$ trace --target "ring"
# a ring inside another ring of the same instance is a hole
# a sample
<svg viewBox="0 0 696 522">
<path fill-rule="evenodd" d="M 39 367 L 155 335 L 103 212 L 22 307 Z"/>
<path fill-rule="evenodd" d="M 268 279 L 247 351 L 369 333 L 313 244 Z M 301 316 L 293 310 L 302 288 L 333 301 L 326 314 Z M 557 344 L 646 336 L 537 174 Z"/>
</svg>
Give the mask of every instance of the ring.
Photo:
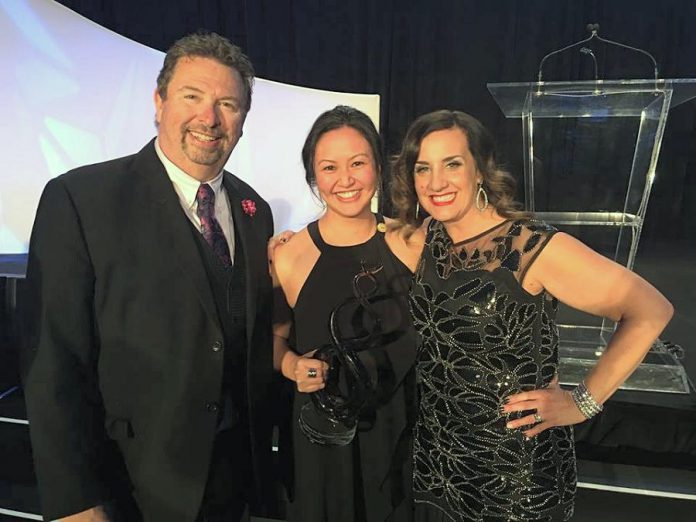
<svg viewBox="0 0 696 522">
<path fill-rule="evenodd" d="M 315 368 L 309 368 L 307 371 L 307 377 L 309 378 L 313 378 L 317 377 L 317 369 Z"/>
<path fill-rule="evenodd" d="M 543 421 L 543 419 L 541 415 L 537 412 L 535 412 L 534 417 L 534 419 L 536 423 L 542 423 Z"/>
</svg>

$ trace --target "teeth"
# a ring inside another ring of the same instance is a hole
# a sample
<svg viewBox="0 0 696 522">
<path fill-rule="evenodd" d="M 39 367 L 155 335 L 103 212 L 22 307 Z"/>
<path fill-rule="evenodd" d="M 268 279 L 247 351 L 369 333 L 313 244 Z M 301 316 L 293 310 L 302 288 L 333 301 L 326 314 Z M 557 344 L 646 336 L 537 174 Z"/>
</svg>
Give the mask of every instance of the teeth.
<svg viewBox="0 0 696 522">
<path fill-rule="evenodd" d="M 355 190 L 353 191 L 342 192 L 338 192 L 337 191 L 336 196 L 340 198 L 347 199 L 353 198 L 355 196 L 359 193 L 359 190 Z"/>
<path fill-rule="evenodd" d="M 197 139 L 201 141 L 206 141 L 210 142 L 215 140 L 218 138 L 211 136 L 210 136 L 200 133 L 194 131 L 190 131 L 193 136 Z"/>
<path fill-rule="evenodd" d="M 450 193 L 450 194 L 431 196 L 433 200 L 434 201 L 440 203 L 452 201 L 455 197 L 455 193 Z"/>
</svg>

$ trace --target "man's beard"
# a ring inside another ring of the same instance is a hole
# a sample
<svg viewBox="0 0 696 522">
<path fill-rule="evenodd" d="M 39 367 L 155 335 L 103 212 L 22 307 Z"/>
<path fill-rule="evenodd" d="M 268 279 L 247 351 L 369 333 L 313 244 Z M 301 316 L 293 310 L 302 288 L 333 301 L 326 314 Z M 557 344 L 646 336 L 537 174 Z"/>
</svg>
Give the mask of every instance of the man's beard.
<svg viewBox="0 0 696 522">
<path fill-rule="evenodd" d="M 221 135 L 218 140 L 214 149 L 208 150 L 203 149 L 191 144 L 186 138 L 189 133 L 188 130 L 192 130 L 199 132 L 197 129 L 184 129 L 182 135 L 182 149 L 187 158 L 194 163 L 207 166 L 214 165 L 221 161 L 225 153 L 223 143 L 225 136 Z M 199 131 L 206 134 L 210 133 L 209 131 Z M 196 140 L 192 136 L 191 139 Z"/>
</svg>

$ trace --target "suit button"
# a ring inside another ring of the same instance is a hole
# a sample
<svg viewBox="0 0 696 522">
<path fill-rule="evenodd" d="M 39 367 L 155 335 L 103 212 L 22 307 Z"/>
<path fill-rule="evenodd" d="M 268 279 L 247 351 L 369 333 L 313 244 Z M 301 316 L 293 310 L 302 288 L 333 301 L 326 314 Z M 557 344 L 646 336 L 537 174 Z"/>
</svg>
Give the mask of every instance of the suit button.
<svg viewBox="0 0 696 522">
<path fill-rule="evenodd" d="M 218 341 L 215 341 L 212 346 L 212 350 L 215 352 L 219 352 L 222 348 L 222 342 Z"/>
<path fill-rule="evenodd" d="M 218 403 L 214 402 L 211 402 L 206 404 L 206 409 L 211 412 L 216 412 L 219 410 L 219 406 Z"/>
</svg>

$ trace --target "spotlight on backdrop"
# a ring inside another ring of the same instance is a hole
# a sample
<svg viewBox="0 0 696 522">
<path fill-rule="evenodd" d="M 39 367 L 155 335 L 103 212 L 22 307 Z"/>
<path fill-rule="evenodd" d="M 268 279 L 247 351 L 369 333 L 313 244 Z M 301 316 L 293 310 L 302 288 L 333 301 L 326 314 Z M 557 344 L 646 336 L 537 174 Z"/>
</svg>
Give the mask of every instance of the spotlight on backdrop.
<svg viewBox="0 0 696 522">
<path fill-rule="evenodd" d="M 74 167 L 135 153 L 155 135 L 153 96 L 156 76 L 162 64 L 163 54 L 109 31 L 51 0 L 0 0 L 0 69 L 4 72 L 0 92 L 5 112 L 0 133 L 0 142 L 6 146 L 0 171 L 0 254 L 26 253 L 31 228 L 41 191 L 48 180 Z M 378 127 L 379 99 L 378 95 L 363 95 L 316 90 L 257 79 L 252 109 L 246 121 L 244 133 L 226 168 L 251 184 L 272 206 L 277 230 L 298 229 L 321 214 L 321 207 L 306 185 L 300 157 L 302 143 L 313 122 L 320 113 L 339 104 L 350 105 L 368 114 Z"/>
</svg>

